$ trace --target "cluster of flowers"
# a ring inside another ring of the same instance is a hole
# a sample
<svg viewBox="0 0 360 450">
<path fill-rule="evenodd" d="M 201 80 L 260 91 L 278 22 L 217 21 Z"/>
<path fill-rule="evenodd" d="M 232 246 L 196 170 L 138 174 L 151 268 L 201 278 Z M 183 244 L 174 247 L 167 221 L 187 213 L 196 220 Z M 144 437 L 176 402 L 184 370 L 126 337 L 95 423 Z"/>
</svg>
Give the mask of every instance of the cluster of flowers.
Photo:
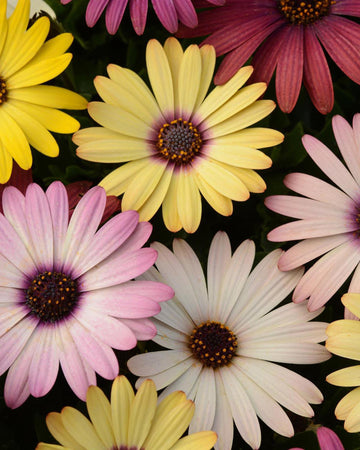
<svg viewBox="0 0 360 450">
<path fill-rule="evenodd" d="M 264 193 L 266 184 L 256 171 L 271 167 L 272 161 L 261 149 L 281 144 L 284 134 L 267 127 L 251 127 L 274 111 L 275 101 L 262 98 L 276 68 L 276 99 L 283 113 L 294 110 L 303 83 L 319 113 L 330 113 L 334 104 L 333 84 L 324 51 L 351 80 L 360 85 L 360 24 L 343 16 L 360 17 L 358 0 L 317 1 L 263 0 L 151 0 L 154 11 L 167 31 L 188 38 L 209 35 L 200 47 L 193 44 L 184 49 L 175 37 L 168 38 L 163 45 L 151 38 L 146 47 L 147 73 L 151 89 L 136 72 L 109 63 L 106 76 L 97 76 L 93 82 L 101 101 L 88 102 L 81 94 L 47 83 L 65 70 L 73 56 L 66 52 L 74 38 L 66 31 L 48 39 L 50 21 L 46 14 L 29 24 L 30 0 L 19 0 L 9 18 L 6 1 L 0 2 L 0 177 L 2 196 L 0 223 L 0 374 L 7 372 L 3 395 L 8 408 L 18 408 L 30 396 L 43 397 L 51 390 L 61 369 L 73 393 L 86 402 L 90 421 L 72 406 L 47 416 L 46 425 L 60 445 L 39 443 L 37 449 L 138 449 L 153 450 L 207 449 L 230 450 L 233 443 L 233 421 L 242 438 L 253 450 L 261 447 L 260 419 L 276 433 L 290 438 L 295 432 L 286 410 L 309 419 L 315 413 L 310 405 L 323 402 L 322 393 L 312 382 L 281 364 L 316 364 L 328 360 L 332 353 L 360 361 L 360 113 L 354 116 L 352 126 L 337 114 L 331 124 L 344 163 L 331 150 L 310 134 L 302 138 L 307 153 L 333 184 L 303 173 L 288 174 L 283 183 L 298 195 L 272 195 L 264 203 L 271 210 L 298 220 L 278 226 L 267 235 L 270 242 L 300 241 L 286 251 L 274 249 L 255 264 L 255 243 L 245 239 L 233 253 L 227 233 L 218 231 L 210 244 L 206 275 L 196 254 L 184 239 L 174 238 L 172 251 L 158 241 L 145 248 L 152 231 L 150 221 L 161 207 L 164 225 L 171 232 L 195 233 L 201 224 L 203 199 L 223 217 L 233 214 L 233 201 L 246 201 L 252 193 Z M 32 147 L 50 158 L 59 155 L 59 146 L 52 133 L 71 133 L 78 157 L 96 163 L 122 163 L 95 186 L 83 181 L 67 186 L 56 180 L 45 191 L 31 179 Z M 105 10 L 106 27 L 111 35 L 118 31 L 128 0 L 89 0 L 86 11 L 86 23 L 92 28 Z M 334 412 L 349 432 L 360 432 L 360 386 L 340 400 Z M 128 350 L 149 339 L 166 349 L 137 354 L 126 361 L 129 371 L 138 377 L 136 396 L 128 380 L 122 375 L 115 350 Z M 314 320 L 354 271 L 348 293 L 342 297 L 346 318 L 330 324 Z M 329 374 L 326 381 L 337 386 L 359 386 L 360 366 L 351 366 Z M 130 17 L 136 34 L 144 33 L 149 1 L 129 0 Z M 316 432 L 322 449 L 342 449 L 339 439 L 328 427 L 319 427 Z M 86 110 L 97 126 L 80 129 L 78 120 L 60 110 Z M 113 382 L 110 402 L 96 384 L 96 374 Z M 215 72 L 216 56 L 225 55 L 214 78 L 215 87 L 208 93 Z M 253 55 L 252 66 L 241 66 Z M 316 258 L 316 262 L 306 270 L 303 266 Z M 293 292 L 293 302 L 283 301 Z M 156 391 L 164 388 L 158 402 Z"/>
</svg>

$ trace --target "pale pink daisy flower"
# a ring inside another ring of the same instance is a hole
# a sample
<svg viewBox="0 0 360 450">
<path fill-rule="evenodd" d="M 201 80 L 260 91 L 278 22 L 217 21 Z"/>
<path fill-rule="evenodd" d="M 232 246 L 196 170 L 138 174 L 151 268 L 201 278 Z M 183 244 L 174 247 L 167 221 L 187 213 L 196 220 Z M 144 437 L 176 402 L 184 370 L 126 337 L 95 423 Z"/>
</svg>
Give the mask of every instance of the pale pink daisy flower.
<svg viewBox="0 0 360 450">
<path fill-rule="evenodd" d="M 157 269 L 152 268 L 139 278 L 146 280 L 165 282 L 175 290 L 175 298 L 166 303 L 154 320 L 159 334 L 152 339 L 168 350 L 144 353 L 132 357 L 128 362 L 129 369 L 140 377 L 137 386 L 147 377 L 151 377 L 158 389 L 167 388 L 161 393 L 160 399 L 176 390 L 181 390 L 196 403 L 196 411 L 190 426 L 190 433 L 209 428 L 218 434 L 216 449 L 227 450 L 231 449 L 233 438 L 233 419 L 243 439 L 254 449 L 259 449 L 261 441 L 261 432 L 258 417 L 277 433 L 289 437 L 294 434 L 292 423 L 282 407 L 306 417 L 313 417 L 313 411 L 309 403 L 321 403 L 323 397 L 315 385 L 295 372 L 274 363 L 301 364 L 313 364 L 327 360 L 331 355 L 319 342 L 326 338 L 325 330 L 327 323 L 309 321 L 321 312 L 309 313 L 305 304 L 297 305 L 291 302 L 276 308 L 291 292 L 304 272 L 301 268 L 288 272 L 282 272 L 276 267 L 282 250 L 272 251 L 251 271 L 255 255 L 255 246 L 252 240 L 245 240 L 232 255 L 230 242 L 225 232 L 218 232 L 213 240 L 210 249 L 207 268 L 207 283 L 197 256 L 184 240 L 175 239 L 172 252 L 160 243 L 155 243 L 151 246 L 158 251 Z"/>
<path fill-rule="evenodd" d="M 36 397 L 44 396 L 54 385 L 60 365 L 67 381 L 75 394 L 84 400 L 88 386 L 96 384 L 96 372 L 106 379 L 114 379 L 119 371 L 118 362 L 112 348 L 127 350 L 136 346 L 137 340 L 151 339 L 157 332 L 149 318 L 160 311 L 159 302 L 173 297 L 172 289 L 158 282 L 130 280 L 146 271 L 158 257 L 154 249 L 142 247 L 149 237 L 152 227 L 148 222 L 138 222 L 138 213 L 132 210 L 115 216 L 97 231 L 106 203 L 106 192 L 100 187 L 91 188 L 79 202 L 69 222 L 69 205 L 66 190 L 61 182 L 53 182 L 45 192 L 36 184 L 29 184 L 25 196 L 16 188 L 8 187 L 4 190 L 2 199 L 4 214 L 0 214 L 0 375 L 9 369 L 5 384 L 5 400 L 8 407 L 15 408 L 22 404 L 30 394 Z"/>
<path fill-rule="evenodd" d="M 148 8 L 148 0 L 89 0 L 85 17 L 87 25 L 91 28 L 96 24 L 104 10 L 106 9 L 105 18 L 106 28 L 110 34 L 115 34 L 120 26 L 127 4 L 129 3 L 130 17 L 135 31 L 138 35 L 142 35 L 146 24 Z M 188 27 L 193 28 L 197 26 L 198 22 L 197 14 L 193 4 L 192 0 L 151 0 L 152 5 L 157 16 L 161 23 L 169 32 L 173 33 L 177 32 L 179 21 Z M 220 6 L 224 4 L 226 0 L 206 0 L 209 5 L 211 4 Z M 60 0 L 63 5 L 71 2 L 71 0 Z"/>
<path fill-rule="evenodd" d="M 332 124 L 335 137 L 345 164 L 338 159 L 331 150 L 313 136 L 305 135 L 302 140 L 304 147 L 309 155 L 319 167 L 337 187 L 313 176 L 301 173 L 293 173 L 285 177 L 284 184 L 290 189 L 305 197 L 282 195 L 270 196 L 265 201 L 266 206 L 276 212 L 297 219 L 301 219 L 277 227 L 268 234 L 268 240 L 279 242 L 297 240 L 302 240 L 285 252 L 279 261 L 279 268 L 284 271 L 291 270 L 317 258 L 322 256 L 302 277 L 293 294 L 293 301 L 297 303 L 309 298 L 308 309 L 313 311 L 322 306 L 329 300 L 355 270 L 348 292 L 360 292 L 360 141 L 360 114 L 356 114 L 353 119 L 353 128 L 342 116 L 334 116 Z"/>
</svg>

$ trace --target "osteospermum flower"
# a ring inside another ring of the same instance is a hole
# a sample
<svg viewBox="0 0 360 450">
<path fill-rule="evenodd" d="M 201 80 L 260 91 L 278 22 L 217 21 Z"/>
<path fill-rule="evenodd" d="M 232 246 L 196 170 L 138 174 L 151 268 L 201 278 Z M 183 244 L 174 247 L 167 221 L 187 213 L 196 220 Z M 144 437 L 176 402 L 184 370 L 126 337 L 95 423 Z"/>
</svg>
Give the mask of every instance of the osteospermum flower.
<svg viewBox="0 0 360 450">
<path fill-rule="evenodd" d="M 136 395 L 127 379 L 123 376 L 118 376 L 113 382 L 110 402 L 99 388 L 95 386 L 90 386 L 87 393 L 87 409 L 91 422 L 79 411 L 71 407 L 66 407 L 59 413 L 49 413 L 46 420 L 49 430 L 61 446 L 42 443 L 38 443 L 37 450 L 65 449 L 72 450 L 78 449 L 105 450 L 134 450 L 138 449 L 147 450 L 210 450 L 216 441 L 216 434 L 211 431 L 204 431 L 181 438 L 188 426 L 194 413 L 195 406 L 193 402 L 186 399 L 185 393 L 177 391 L 171 394 L 157 405 L 157 399 L 156 388 L 152 380 L 146 380 L 140 387 Z"/>
<path fill-rule="evenodd" d="M 185 37 L 211 35 L 203 42 L 215 46 L 217 55 L 227 54 L 224 58 L 215 79 L 216 84 L 224 83 L 254 54 L 252 61 L 254 68 L 253 80 L 269 82 L 276 68 L 276 93 L 279 106 L 284 112 L 291 112 L 297 101 L 302 83 L 306 88 L 314 105 L 321 113 L 326 114 L 332 110 L 334 101 L 333 85 L 329 68 L 323 48 L 330 57 L 343 72 L 356 83 L 360 84 L 360 67 L 358 63 L 360 56 L 359 44 L 360 34 L 360 25 L 344 16 L 360 17 L 359 0 L 227 0 L 224 7 L 211 9 L 199 14 L 199 26 L 193 30 L 180 29 L 179 36 Z"/>
<path fill-rule="evenodd" d="M 306 135 L 301 139 L 308 154 L 337 187 L 310 175 L 295 173 L 285 176 L 284 183 L 289 189 L 305 197 L 282 195 L 268 197 L 265 201 L 267 207 L 279 213 L 299 220 L 277 227 L 268 234 L 268 240 L 277 242 L 296 240 L 302 240 L 286 251 L 279 261 L 280 270 L 291 270 L 316 258 L 321 257 L 305 274 L 294 291 L 293 302 L 300 302 L 309 298 L 308 306 L 311 311 L 323 306 L 341 286 L 356 268 L 348 291 L 357 292 L 360 285 L 360 227 L 359 223 L 360 201 L 360 160 L 359 156 L 360 138 L 360 114 L 356 114 L 353 119 L 353 129 L 346 120 L 339 116 L 333 118 L 332 125 L 336 140 L 345 164 L 336 157 L 331 150 L 314 137 Z"/>
<path fill-rule="evenodd" d="M 104 10 L 106 9 L 105 18 L 106 28 L 110 34 L 115 34 L 120 26 L 127 4 L 129 3 L 130 15 L 135 32 L 139 35 L 143 34 L 146 24 L 148 8 L 148 0 L 89 0 L 85 18 L 88 26 L 92 27 L 96 24 Z M 192 0 L 151 0 L 152 5 L 157 16 L 161 23 L 169 32 L 174 33 L 178 30 L 178 21 L 191 28 L 196 26 L 198 22 L 196 12 Z M 219 5 L 223 5 L 226 0 L 206 0 L 208 4 Z M 68 4 L 72 0 L 61 0 L 61 4 Z"/>
<path fill-rule="evenodd" d="M 28 30 L 30 0 L 19 0 L 13 13 L 8 20 L 6 16 L 6 1 L 0 1 L 0 183 L 6 183 L 11 175 L 13 158 L 23 170 L 28 170 L 32 165 L 32 157 L 30 145 L 45 155 L 53 157 L 59 155 L 59 146 L 49 130 L 60 133 L 74 133 L 80 126 L 78 121 L 55 108 L 76 109 L 86 109 L 87 102 L 83 97 L 67 89 L 42 84 L 63 72 L 70 62 L 72 57 L 71 53 L 64 53 L 71 43 L 73 39 L 69 33 L 64 33 L 45 42 L 50 26 L 49 17 L 40 17 Z"/>
<path fill-rule="evenodd" d="M 157 40 L 149 41 L 146 52 L 148 73 L 154 96 L 138 75 L 128 70 L 112 64 L 108 66 L 109 78 L 99 76 L 95 78 L 95 86 L 104 102 L 90 102 L 88 110 L 92 118 L 102 126 L 81 130 L 74 135 L 74 142 L 78 145 L 77 154 L 86 160 L 111 163 L 130 161 L 112 172 L 100 182 L 110 196 L 124 194 L 122 201 L 122 210 L 137 209 L 142 220 L 149 220 L 162 204 L 163 219 L 169 231 L 177 231 L 183 228 L 188 232 L 195 232 L 201 220 L 201 193 L 210 205 L 219 213 L 226 216 L 232 214 L 232 200 L 241 201 L 247 200 L 250 192 L 263 192 L 267 186 L 253 169 L 264 169 L 270 167 L 272 159 L 256 149 L 278 144 L 283 140 L 283 134 L 267 128 L 246 128 L 269 114 L 276 107 L 272 100 L 256 100 L 265 92 L 266 84 L 258 83 L 240 89 L 253 72 L 249 66 L 240 69 L 228 83 L 215 89 L 205 98 L 214 71 L 215 55 L 213 47 L 191 45 L 184 53 L 176 38 L 169 38 L 163 48 Z"/>
<path fill-rule="evenodd" d="M 254 449 L 258 449 L 262 440 L 258 416 L 277 433 L 291 437 L 294 432 L 291 422 L 280 405 L 302 416 L 310 417 L 314 414 L 309 404 L 322 402 L 321 392 L 308 380 L 274 362 L 302 364 L 313 364 L 329 359 L 329 353 L 318 342 L 325 339 L 325 323 L 309 321 L 320 313 L 309 313 L 305 305 L 287 304 L 274 309 L 292 290 L 303 273 L 301 268 L 287 273 L 279 271 L 277 263 L 282 250 L 275 250 L 268 255 L 251 271 L 255 253 L 255 245 L 251 240 L 244 241 L 232 255 L 229 240 L 225 232 L 218 232 L 213 240 L 210 249 L 207 268 L 207 284 L 199 261 L 186 241 L 175 239 L 173 245 L 173 253 L 160 243 L 154 243 L 153 247 L 158 251 L 157 269 L 153 268 L 143 275 L 143 280 L 166 281 L 175 291 L 175 298 L 167 303 L 154 320 L 159 334 L 152 340 L 168 349 L 134 356 L 128 362 L 129 369 L 140 378 L 138 384 L 146 377 L 151 377 L 159 390 L 166 387 L 161 397 L 179 389 L 195 401 L 196 409 L 194 418 L 190 426 L 190 432 L 211 428 L 218 434 L 217 449 L 230 450 L 233 438 L 233 419 L 243 439 Z"/>
<path fill-rule="evenodd" d="M 360 365 L 357 365 L 344 368 L 336 371 L 327 376 L 326 381 L 337 386 L 357 387 L 343 397 L 335 409 L 335 416 L 340 420 L 344 420 L 344 426 L 345 430 L 352 433 L 360 431 L 360 380 L 359 376 L 360 372 Z M 326 346 L 329 351 L 340 356 L 358 361 L 360 360 L 360 349 L 359 345 L 360 339 L 360 322 L 357 320 L 337 320 L 329 325 L 326 332 L 329 337 L 326 342 Z M 357 318 L 360 318 L 360 294 L 352 294 L 348 293 L 343 296 L 341 300 L 345 307 L 349 309 Z"/>
<path fill-rule="evenodd" d="M 160 283 L 131 281 L 133 277 L 140 275 L 152 265 L 156 258 L 156 250 L 142 247 L 151 233 L 151 224 L 138 221 L 138 215 L 134 210 L 119 214 L 110 220 L 97 231 L 106 203 L 105 191 L 99 187 L 92 188 L 84 195 L 76 207 L 69 223 L 69 208 L 66 190 L 61 182 L 53 182 L 45 192 L 36 184 L 29 184 L 25 196 L 14 187 L 8 187 L 4 190 L 2 200 L 4 215 L 0 214 L 0 375 L 9 369 L 5 384 L 5 401 L 12 409 L 23 403 L 30 394 L 36 397 L 44 396 L 52 387 L 56 379 L 60 365 L 67 381 L 75 394 L 84 400 L 88 386 L 96 384 L 96 372 L 105 378 L 112 379 L 119 373 L 119 366 L 112 348 L 127 350 L 133 348 L 139 340 L 149 339 L 157 333 L 155 327 L 148 318 L 161 310 L 158 302 L 169 299 L 173 293 L 170 288 Z"/>
</svg>

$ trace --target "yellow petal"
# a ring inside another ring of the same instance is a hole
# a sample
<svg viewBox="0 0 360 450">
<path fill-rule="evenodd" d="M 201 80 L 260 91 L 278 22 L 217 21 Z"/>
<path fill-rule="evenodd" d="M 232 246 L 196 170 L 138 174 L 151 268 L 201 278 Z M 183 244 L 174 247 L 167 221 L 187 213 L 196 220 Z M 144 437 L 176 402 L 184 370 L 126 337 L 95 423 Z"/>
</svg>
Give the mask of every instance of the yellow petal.
<svg viewBox="0 0 360 450">
<path fill-rule="evenodd" d="M 196 171 L 210 186 L 221 194 L 233 200 L 242 201 L 249 199 L 249 192 L 243 182 L 229 170 L 218 163 L 201 158 L 201 163 L 194 165 Z M 200 160 L 200 157 L 196 158 Z"/>
<path fill-rule="evenodd" d="M 345 420 L 346 418 L 349 414 L 352 409 L 358 404 L 360 404 L 360 387 L 354 389 L 343 397 L 338 404 L 335 409 L 335 414 L 338 420 Z"/>
<path fill-rule="evenodd" d="M 157 397 L 156 388 L 154 382 L 151 380 L 145 380 L 138 390 L 132 405 L 129 420 L 128 441 L 127 443 L 128 447 L 133 447 L 141 448 L 149 432 L 156 409 Z"/>
<path fill-rule="evenodd" d="M 172 167 L 167 166 L 160 180 L 151 195 L 142 206 L 138 209 L 139 215 L 139 221 L 149 221 L 155 214 L 160 207 L 162 203 L 169 188 L 172 176 L 173 171 Z"/>
<path fill-rule="evenodd" d="M 14 45 L 9 49 L 1 54 L 0 61 L 0 72 L 5 79 L 9 78 L 13 74 L 27 64 L 37 53 L 43 44 L 49 32 L 50 24 L 48 17 L 41 17 L 35 22 L 27 32 L 19 36 L 16 47 Z"/>
<path fill-rule="evenodd" d="M 326 377 L 326 381 L 332 384 L 339 386 L 346 386 L 351 387 L 360 385 L 360 366 L 350 366 L 352 367 L 347 367 L 343 369 L 338 370 L 330 374 Z"/>
<path fill-rule="evenodd" d="M 210 128 L 224 121 L 243 110 L 248 106 L 255 102 L 265 91 L 267 87 L 266 83 L 256 83 L 249 86 L 243 88 L 224 104 L 213 113 L 207 117 L 202 126 L 202 130 Z"/>
<path fill-rule="evenodd" d="M 164 199 L 162 207 L 162 214 L 164 223 L 168 230 L 175 232 L 179 231 L 182 227 L 178 212 L 177 197 L 178 184 L 179 176 L 179 172 L 174 169 L 172 176 L 169 186 L 168 190 Z"/>
<path fill-rule="evenodd" d="M 4 44 L 7 36 L 8 27 L 8 23 L 6 15 L 7 3 L 6 1 L 2 1 L 1 3 L 0 1 L 0 54 L 2 53 Z"/>
<path fill-rule="evenodd" d="M 73 438 L 64 425 L 62 419 L 62 414 L 53 412 L 47 415 L 46 419 L 46 423 L 48 428 L 50 432 L 57 441 L 65 447 L 68 447 L 75 450 L 85 450 L 83 446 L 79 444 L 77 440 Z"/>
<path fill-rule="evenodd" d="M 43 83 L 55 77 L 65 70 L 72 58 L 71 54 L 68 53 L 60 56 L 42 61 L 35 65 L 27 65 L 23 68 L 7 79 L 7 86 L 9 90 L 18 88 L 31 86 Z"/>
<path fill-rule="evenodd" d="M 58 144 L 54 138 L 41 123 L 34 119 L 27 113 L 13 106 L 12 102 L 8 102 L 6 105 L 6 111 L 20 127 L 24 133 L 28 141 L 34 148 L 47 156 L 54 157 L 58 156 L 59 152 Z"/>
<path fill-rule="evenodd" d="M 71 407 L 65 407 L 62 411 L 61 415 L 63 424 L 72 437 L 78 441 L 81 445 L 87 449 L 96 450 L 107 450 L 103 443 L 102 443 L 97 435 L 93 426 L 89 420 L 85 416 L 75 409 Z"/>
<path fill-rule="evenodd" d="M 180 175 L 178 180 L 177 195 L 178 212 L 181 223 L 186 232 L 193 233 L 198 229 L 201 219 L 202 210 L 201 197 L 197 186 L 194 180 L 194 172 L 190 169 L 181 167 L 180 171 Z"/>
<path fill-rule="evenodd" d="M 37 86 L 26 87 L 17 89 L 12 89 L 8 94 L 8 99 L 15 99 L 39 105 L 61 109 L 80 110 L 86 108 L 88 103 L 86 99 L 80 95 L 67 89 L 59 87 L 47 85 L 39 85 Z"/>
<path fill-rule="evenodd" d="M 211 431 L 202 431 L 186 436 L 178 441 L 170 450 L 194 450 L 192 449 L 201 450 L 210 450 L 215 444 L 217 440 L 217 436 L 215 432 Z"/>
<path fill-rule="evenodd" d="M 101 76 L 97 76 L 94 81 L 96 89 L 103 101 L 109 104 L 117 106 L 145 122 L 150 128 L 154 122 L 158 122 L 161 113 L 156 103 L 152 98 L 148 103 L 148 97 L 143 97 L 142 99 L 138 99 L 134 92 L 129 90 L 123 85 L 121 85 L 108 78 Z"/>
<path fill-rule="evenodd" d="M 173 82 L 174 96 L 174 110 L 178 110 L 179 100 L 179 75 L 181 62 L 183 58 L 184 53 L 180 43 L 176 38 L 170 37 L 165 41 L 164 46 L 164 50 L 166 54 L 170 68 Z"/>
<path fill-rule="evenodd" d="M 161 422 L 167 415 L 171 409 L 178 406 L 186 403 L 187 401 L 185 393 L 182 391 L 174 391 L 162 399 L 162 400 L 158 405 L 154 418 L 154 422 L 156 421 Z"/>
<path fill-rule="evenodd" d="M 201 73 L 201 77 L 198 95 L 194 107 L 195 112 L 204 99 L 211 83 L 214 71 L 215 66 L 216 58 L 215 48 L 211 45 L 205 45 L 200 48 L 201 60 L 201 66 L 202 68 Z"/>
<path fill-rule="evenodd" d="M 105 140 L 110 139 L 108 140 L 125 139 L 130 139 L 121 134 L 103 127 L 90 127 L 85 129 L 81 129 L 74 134 L 72 139 L 74 143 L 80 146 L 85 143 L 89 143 L 95 140 Z"/>
<path fill-rule="evenodd" d="M 0 183 L 3 184 L 7 182 L 11 176 L 13 164 L 13 160 L 11 156 L 7 150 L 4 147 L 0 140 Z"/>
<path fill-rule="evenodd" d="M 72 133 L 78 130 L 80 126 L 79 122 L 75 119 L 69 115 L 59 110 L 16 100 L 12 100 L 11 104 L 18 109 L 25 112 L 43 125 L 47 129 L 54 132 L 61 133 Z"/>
<path fill-rule="evenodd" d="M 199 48 L 197 45 L 190 45 L 186 50 L 182 59 L 179 71 L 178 87 L 179 97 L 179 104 L 177 114 L 186 120 L 190 118 L 198 95 L 201 77 L 201 56 Z"/>
<path fill-rule="evenodd" d="M 250 66 L 245 66 L 240 69 L 228 82 L 221 86 L 217 86 L 212 90 L 199 107 L 196 113 L 196 117 L 199 117 L 199 122 L 205 119 L 220 107 L 240 89 L 250 77 L 254 69 Z"/>
<path fill-rule="evenodd" d="M 135 396 L 131 385 L 125 376 L 119 376 L 115 378 L 112 386 L 111 395 L 111 409 L 112 425 L 117 445 L 119 447 L 127 442 L 128 436 L 128 425 L 131 406 Z"/>
<path fill-rule="evenodd" d="M 149 161 L 149 163 L 143 170 L 138 172 L 125 191 L 122 201 L 122 211 L 131 210 L 138 210 L 147 200 L 152 194 L 152 193 L 158 184 L 166 168 L 166 163 L 162 162 Z M 153 214 L 155 214 L 155 210 Z"/>
<path fill-rule="evenodd" d="M 356 360 L 360 360 L 360 335 L 357 333 L 344 333 L 329 337 L 326 342 L 326 346 L 328 350 L 337 355 Z"/>
<path fill-rule="evenodd" d="M 113 448 L 116 444 L 114 435 L 112 430 L 111 411 L 110 403 L 101 389 L 96 386 L 91 386 L 88 388 L 86 401 L 88 413 L 96 432 L 107 448 Z"/>
<path fill-rule="evenodd" d="M 65 447 L 58 445 L 42 443 L 40 442 L 37 446 L 35 450 L 52 450 L 56 449 L 61 450 L 74 450 L 73 448 Z"/>
<path fill-rule="evenodd" d="M 248 128 L 231 134 L 222 136 L 216 138 L 216 142 L 220 145 L 237 145 L 259 149 L 273 146 L 281 143 L 284 139 L 284 135 L 278 131 L 268 128 L 264 128 L 255 127 L 251 128 Z"/>
<path fill-rule="evenodd" d="M 211 137 L 214 138 L 236 132 L 253 124 L 259 121 L 271 113 L 277 105 L 271 100 L 259 100 L 254 103 L 228 119 L 216 125 L 209 130 L 211 133 Z"/>
<path fill-rule="evenodd" d="M 212 187 L 197 173 L 196 176 L 196 182 L 201 193 L 205 199 L 215 211 L 224 216 L 230 216 L 233 211 L 233 206 L 232 202 L 229 198 L 224 196 L 217 191 Z"/>
<path fill-rule="evenodd" d="M 239 167 L 255 169 L 265 169 L 271 167 L 272 163 L 271 159 L 261 151 L 251 148 L 243 147 L 236 145 L 219 145 L 216 139 L 211 141 L 210 145 L 203 149 L 209 157 L 227 164 Z"/>
<path fill-rule="evenodd" d="M 355 433 L 360 431 L 360 404 L 357 404 L 350 412 L 346 419 L 345 418 L 344 429 L 350 433 Z"/>
<path fill-rule="evenodd" d="M 360 333 L 360 322 L 353 320 L 347 320 L 341 319 L 343 320 L 338 320 L 333 322 L 329 324 L 326 330 L 326 334 L 329 336 L 334 336 L 338 334 L 345 333 Z"/>
<path fill-rule="evenodd" d="M 73 40 L 73 36 L 69 33 L 63 33 L 55 37 L 46 41 L 33 59 L 27 64 L 27 68 L 34 66 L 46 60 L 60 56 L 69 48 Z"/>
<path fill-rule="evenodd" d="M 140 159 L 149 156 L 149 150 L 147 149 L 147 145 L 143 140 L 127 137 L 124 136 L 124 139 L 94 140 L 80 145 L 77 149 L 76 154 L 81 158 L 90 161 L 108 163 L 127 162 L 125 161 Z"/>
<path fill-rule="evenodd" d="M 264 181 L 257 172 L 251 169 L 242 168 L 233 166 L 219 162 L 217 163 L 240 179 L 244 185 L 245 185 L 249 192 L 258 193 L 263 193 L 266 189 L 266 185 Z"/>
<path fill-rule="evenodd" d="M 117 106 L 99 102 L 91 102 L 88 106 L 88 110 L 89 114 L 96 122 L 105 127 L 122 134 L 138 138 L 148 139 L 151 132 L 151 128 L 147 123 L 130 113 Z"/>
<path fill-rule="evenodd" d="M 0 109 L 0 138 L 4 147 L 22 169 L 27 170 L 31 168 L 32 162 L 32 157 L 29 145 L 24 133 L 19 126 L 5 110 L 6 103 Z"/>
<path fill-rule="evenodd" d="M 133 178 L 139 171 L 148 166 L 149 162 L 148 157 L 143 159 L 137 160 L 129 162 L 109 173 L 99 184 L 99 185 L 103 187 L 108 195 L 113 195 L 118 196 L 125 192 L 131 182 Z"/>
<path fill-rule="evenodd" d="M 341 298 L 342 304 L 346 307 L 354 314 L 359 318 L 360 318 L 360 294 L 352 293 L 347 293 Z"/>
<path fill-rule="evenodd" d="M 173 83 L 169 63 L 165 52 L 159 41 L 152 39 L 147 43 L 146 54 L 146 60 L 148 75 L 154 94 L 165 119 L 172 120 L 174 111 L 174 92 Z"/>
</svg>

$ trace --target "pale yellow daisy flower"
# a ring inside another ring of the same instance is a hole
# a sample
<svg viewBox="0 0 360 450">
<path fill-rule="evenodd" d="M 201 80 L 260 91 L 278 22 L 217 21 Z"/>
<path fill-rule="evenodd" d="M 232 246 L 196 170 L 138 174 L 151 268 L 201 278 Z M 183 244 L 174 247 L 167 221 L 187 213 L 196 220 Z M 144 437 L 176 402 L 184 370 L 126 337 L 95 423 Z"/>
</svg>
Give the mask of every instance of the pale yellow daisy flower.
<svg viewBox="0 0 360 450">
<path fill-rule="evenodd" d="M 73 41 L 72 34 L 64 33 L 46 41 L 50 27 L 50 21 L 48 17 L 40 17 L 29 29 L 30 0 L 19 0 L 15 9 L 8 19 L 6 15 L 7 1 L 0 1 L 0 183 L 7 182 L 11 174 L 14 159 L 22 169 L 28 170 L 32 165 L 32 156 L 30 145 L 37 150 L 48 156 L 54 157 L 59 154 L 59 148 L 57 142 L 49 131 L 60 133 L 72 133 L 80 127 L 79 122 L 56 108 L 73 109 L 86 109 L 87 102 L 82 96 L 63 88 L 53 86 L 41 85 L 63 72 L 70 62 L 72 57 L 71 53 L 64 53 Z"/>
<path fill-rule="evenodd" d="M 185 394 L 180 391 L 173 392 L 157 405 L 157 395 L 155 385 L 152 380 L 146 380 L 140 387 L 136 395 L 125 376 L 118 376 L 113 383 L 110 403 L 100 388 L 92 386 L 88 389 L 87 400 L 87 408 L 91 422 L 77 410 L 71 407 L 65 407 L 61 413 L 51 412 L 45 419 L 50 432 L 61 445 L 39 443 L 35 450 L 67 449 L 72 450 L 137 450 L 210 450 L 216 442 L 217 437 L 215 432 L 209 431 L 204 431 L 181 437 L 189 425 L 194 414 L 195 405 L 191 400 L 187 400 Z"/>
<path fill-rule="evenodd" d="M 89 115 L 102 126 L 81 130 L 74 135 L 74 142 L 78 145 L 77 156 L 90 161 L 113 163 L 127 163 L 114 170 L 99 183 L 111 195 L 123 195 L 122 210 L 134 209 L 139 212 L 141 220 L 150 220 L 162 204 L 163 221 L 169 230 L 175 232 L 183 228 L 188 232 L 195 232 L 199 226 L 202 212 L 201 195 L 220 215 L 229 216 L 233 211 L 232 201 L 247 201 L 250 192 L 260 193 L 266 189 L 265 183 L 255 170 L 271 167 L 271 159 L 258 149 L 279 144 L 283 139 L 283 135 L 275 130 L 264 128 L 246 128 L 267 116 L 276 107 L 272 100 L 258 100 L 266 90 L 266 83 L 257 83 L 243 87 L 254 70 L 249 66 L 243 67 L 225 84 L 217 87 L 206 97 L 213 75 L 216 57 L 214 47 L 207 45 L 200 47 L 191 44 L 184 52 L 179 42 L 174 38 L 169 38 L 163 46 L 156 40 L 149 40 L 146 51 L 147 70 L 153 93 L 138 75 L 127 69 L 111 64 L 107 67 L 109 78 L 100 75 L 94 79 L 95 86 L 103 102 L 91 102 L 88 107 Z"/>
</svg>

